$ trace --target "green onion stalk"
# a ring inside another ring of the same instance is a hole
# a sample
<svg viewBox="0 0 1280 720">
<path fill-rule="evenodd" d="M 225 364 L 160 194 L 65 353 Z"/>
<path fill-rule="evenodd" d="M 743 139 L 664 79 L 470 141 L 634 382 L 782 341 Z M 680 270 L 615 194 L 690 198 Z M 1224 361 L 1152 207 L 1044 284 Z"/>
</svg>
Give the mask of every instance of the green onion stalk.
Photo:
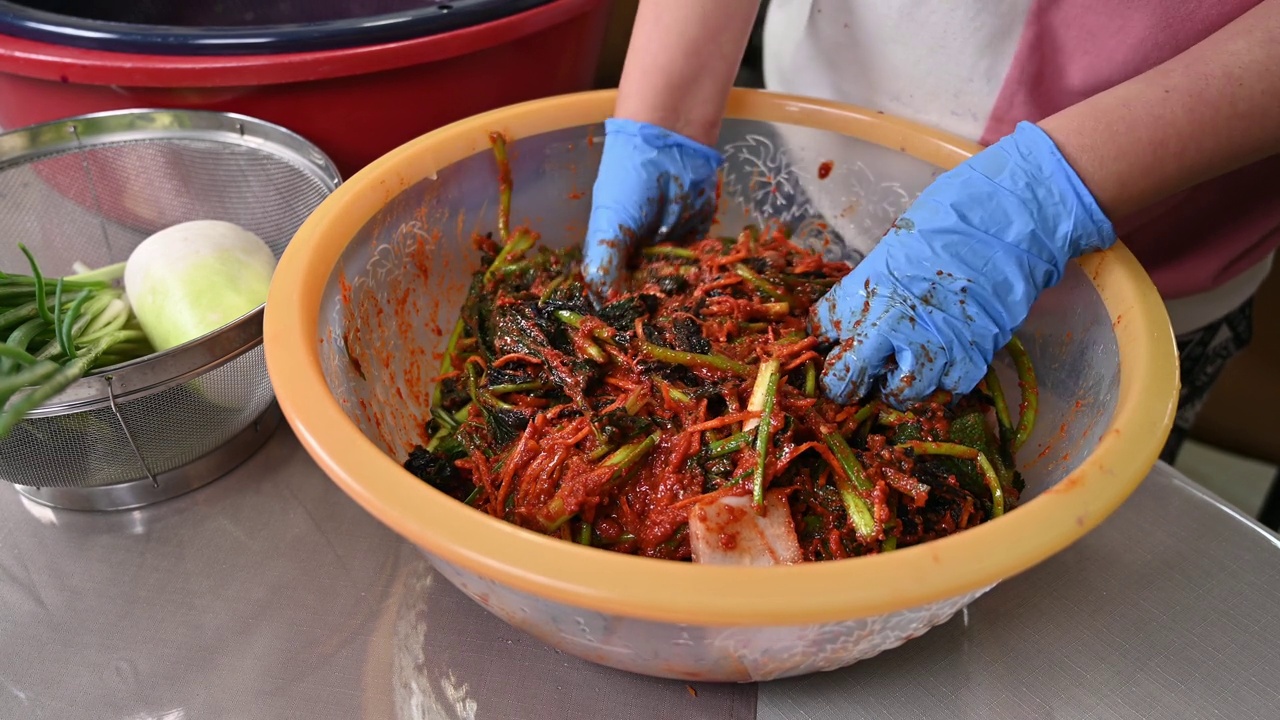
<svg viewBox="0 0 1280 720">
<path fill-rule="evenodd" d="M 772 417 L 778 391 L 778 383 L 780 375 L 780 362 L 773 358 L 761 364 L 756 381 L 756 387 L 763 387 L 762 392 L 763 397 L 760 409 L 761 414 L 756 429 L 756 441 L 755 448 L 757 455 L 755 470 L 753 476 L 752 493 L 753 505 L 758 513 L 763 513 L 766 481 L 766 468 L 773 429 Z"/>
<path fill-rule="evenodd" d="M 603 461 L 602 466 L 612 468 L 605 485 L 616 485 L 659 443 L 660 433 L 654 433 L 642 440 L 625 445 L 615 451 Z M 574 513 L 569 512 L 562 498 L 557 495 L 545 505 L 538 515 L 546 532 L 556 531 L 573 517 Z"/>
<path fill-rule="evenodd" d="M 874 489 L 863 468 L 845 439 L 840 433 L 834 431 L 824 434 L 824 441 L 839 464 L 835 476 L 837 488 L 845 507 L 849 519 L 859 537 L 865 541 L 874 538 L 876 533 L 874 514 L 865 496 L 871 493 Z"/>
<path fill-rule="evenodd" d="M 52 278 L 43 273 L 33 253 L 24 245 L 18 244 L 31 269 L 30 275 L 0 273 L 0 332 L 4 333 L 0 349 L 0 404 L 6 405 L 0 413 L 0 437 L 6 436 L 27 414 L 93 370 L 146 355 L 153 351 L 123 298 L 124 292 L 111 285 L 122 276 L 123 263 L 67 277 Z"/>
<path fill-rule="evenodd" d="M 645 341 L 642 345 L 645 352 L 656 360 L 663 362 L 690 367 L 701 367 L 715 369 L 747 377 L 752 374 L 753 368 L 746 364 L 718 354 L 704 354 L 675 350 L 651 343 Z"/>
<path fill-rule="evenodd" d="M 1019 339 L 1015 336 L 1010 341 L 1006 347 L 1012 357 L 1019 382 L 1021 393 L 1020 414 L 1012 449 L 1016 453 L 1029 438 L 1034 428 L 1038 410 L 1038 383 L 1033 365 L 1025 348 Z"/>
</svg>

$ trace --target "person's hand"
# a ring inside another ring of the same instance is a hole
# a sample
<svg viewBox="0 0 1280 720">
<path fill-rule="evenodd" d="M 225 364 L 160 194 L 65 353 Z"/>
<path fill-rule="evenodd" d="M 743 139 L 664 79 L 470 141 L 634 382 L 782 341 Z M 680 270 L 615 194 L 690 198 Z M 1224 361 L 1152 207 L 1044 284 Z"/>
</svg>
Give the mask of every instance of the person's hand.
<svg viewBox="0 0 1280 720">
<path fill-rule="evenodd" d="M 853 401 L 879 387 L 888 401 L 901 405 L 924 399 L 936 389 L 967 393 L 982 380 L 992 359 L 1026 317 L 1037 296 L 1060 279 L 1070 258 L 1112 246 L 1116 238 L 1111 222 L 1052 141 L 1038 126 L 1023 122 L 1011 134 L 933 181 L 863 260 L 813 307 L 813 324 L 816 332 L 839 345 L 828 357 L 822 379 L 826 395 L 839 402 Z"/>
<path fill-rule="evenodd" d="M 601 163 L 594 186 L 582 268 L 585 280 L 598 297 L 606 297 L 615 286 L 637 241 L 679 240 L 691 236 L 700 238 L 708 231 L 715 214 L 718 171 L 724 160 L 719 151 L 655 125 L 617 118 L 606 120 L 606 135 Z"/>
</svg>

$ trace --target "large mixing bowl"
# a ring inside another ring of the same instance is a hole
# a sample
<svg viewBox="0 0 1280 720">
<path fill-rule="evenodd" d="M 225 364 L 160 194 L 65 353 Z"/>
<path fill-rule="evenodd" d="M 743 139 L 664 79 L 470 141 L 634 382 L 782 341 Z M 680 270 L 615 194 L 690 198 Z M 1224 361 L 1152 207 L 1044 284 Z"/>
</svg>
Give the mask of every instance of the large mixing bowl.
<svg viewBox="0 0 1280 720">
<path fill-rule="evenodd" d="M 1040 422 L 1020 460 L 1028 483 L 1025 503 L 1011 513 L 951 537 L 894 552 L 848 560 L 773 567 L 714 567 L 616 554 L 535 534 L 463 505 L 403 471 L 400 464 L 413 444 L 422 440 L 432 378 L 478 256 L 468 239 L 472 232 L 494 230 L 499 185 L 487 134 L 496 129 L 513 137 L 514 222 L 530 222 L 553 245 L 580 241 L 613 94 L 604 91 L 532 102 L 462 121 L 415 140 L 378 160 L 338 189 L 303 225 L 278 267 L 267 309 L 266 340 L 269 369 L 283 410 L 309 452 L 339 486 L 370 512 L 424 550 L 442 574 L 493 613 L 565 652 L 628 671 L 692 680 L 751 681 L 838 668 L 899 645 L 944 621 L 996 583 L 1055 554 L 1098 524 L 1134 490 L 1153 464 L 1171 425 L 1177 386 L 1175 349 L 1167 316 L 1150 280 L 1123 246 L 1073 263 L 1061 283 L 1043 296 L 1019 334 L 1037 365 L 1041 382 Z M 796 224 L 801 240 L 817 243 L 835 230 L 834 247 L 856 259 L 937 173 L 976 150 L 968 143 L 873 111 L 743 90 L 733 96 L 719 144 L 727 156 L 721 219 L 724 231 L 771 216 Z"/>
</svg>

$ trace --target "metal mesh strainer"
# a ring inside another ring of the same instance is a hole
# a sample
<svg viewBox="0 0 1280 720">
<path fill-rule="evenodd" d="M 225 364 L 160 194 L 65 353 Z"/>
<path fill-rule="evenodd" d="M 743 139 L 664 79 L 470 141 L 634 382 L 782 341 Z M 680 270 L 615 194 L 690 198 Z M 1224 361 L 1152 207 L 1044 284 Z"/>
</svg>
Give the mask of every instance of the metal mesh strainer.
<svg viewBox="0 0 1280 720">
<path fill-rule="evenodd" d="M 279 256 L 300 224 L 340 181 L 335 167 L 317 148 L 282 128 L 242 116 L 208 112 L 144 110 L 94 114 L 0 134 L 0 271 L 28 272 L 17 242 L 28 245 L 48 275 L 70 274 L 76 261 L 95 267 L 123 261 L 144 238 L 164 227 L 192 219 L 219 219 L 235 223 L 258 234 Z M 179 348 L 104 370 L 77 383 L 39 409 L 0 442 L 0 477 L 39 501 L 66 507 L 100 509 L 133 507 L 177 494 L 216 478 L 257 448 L 279 421 L 262 354 L 261 308 L 216 332 Z"/>
</svg>

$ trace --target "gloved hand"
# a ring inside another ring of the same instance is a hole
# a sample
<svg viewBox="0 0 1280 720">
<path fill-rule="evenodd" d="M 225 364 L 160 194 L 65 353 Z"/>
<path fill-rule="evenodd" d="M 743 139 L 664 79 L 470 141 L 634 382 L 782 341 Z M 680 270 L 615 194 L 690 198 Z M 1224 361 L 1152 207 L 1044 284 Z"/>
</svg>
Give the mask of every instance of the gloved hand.
<svg viewBox="0 0 1280 720">
<path fill-rule="evenodd" d="M 617 118 L 605 121 L 606 135 L 601 163 L 593 190 L 592 207 L 584 250 L 583 271 L 587 283 L 600 298 L 606 296 L 618 279 L 637 240 L 659 242 L 706 234 L 714 217 L 718 171 L 723 162 L 721 154 L 714 149 L 652 124 Z"/>
<path fill-rule="evenodd" d="M 1111 246 L 1117 240 L 1111 222 L 1052 141 L 1037 125 L 1023 122 L 1011 134 L 933 181 L 874 248 L 851 272 L 813 307 L 813 330 L 840 345 L 828 357 L 822 380 L 827 396 L 845 403 L 869 393 L 879 381 L 886 400 L 902 405 L 921 400 L 936 389 L 967 393 L 982 380 L 995 353 L 1008 342 L 1040 293 L 1060 280 L 1069 259 Z M 886 372 L 890 359 L 897 363 Z"/>
</svg>

